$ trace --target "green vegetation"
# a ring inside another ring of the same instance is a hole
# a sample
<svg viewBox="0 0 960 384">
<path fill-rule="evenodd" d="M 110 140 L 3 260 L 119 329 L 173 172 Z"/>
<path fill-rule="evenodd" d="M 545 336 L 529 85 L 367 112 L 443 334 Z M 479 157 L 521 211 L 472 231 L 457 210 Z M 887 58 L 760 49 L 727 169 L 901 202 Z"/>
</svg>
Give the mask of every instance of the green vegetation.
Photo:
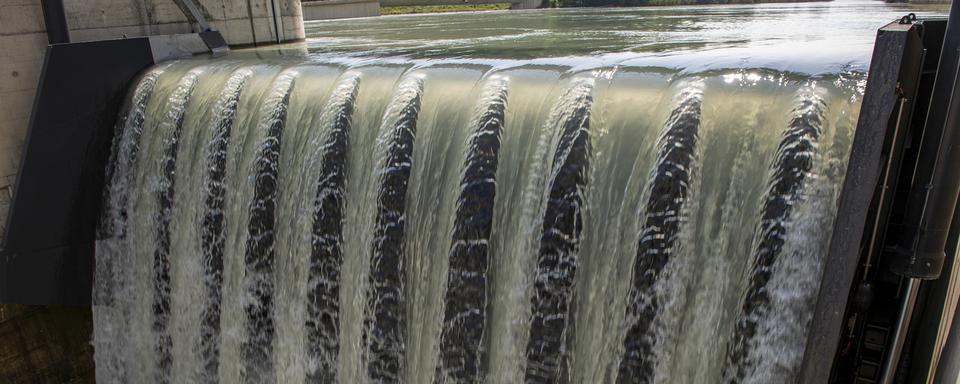
<svg viewBox="0 0 960 384">
<path fill-rule="evenodd" d="M 543 6 L 554 8 L 571 7 L 579 7 L 658 6 L 696 5 L 725 4 L 742 4 L 788 2 L 825 1 L 830 0 L 544 0 Z M 502 10 L 510 9 L 510 3 L 498 3 L 494 4 L 468 4 L 446 5 L 400 6 L 388 6 L 380 8 L 380 14 L 386 15 L 456 12 Z M 922 1 L 945 1 L 943 0 L 918 0 Z"/>
<path fill-rule="evenodd" d="M 381 7 L 380 10 L 381 15 L 413 14 L 422 13 L 435 13 L 454 12 L 477 11 L 485 11 L 510 9 L 510 3 L 498 3 L 494 4 L 480 4 L 446 5 L 416 6 L 403 6 Z"/>
</svg>

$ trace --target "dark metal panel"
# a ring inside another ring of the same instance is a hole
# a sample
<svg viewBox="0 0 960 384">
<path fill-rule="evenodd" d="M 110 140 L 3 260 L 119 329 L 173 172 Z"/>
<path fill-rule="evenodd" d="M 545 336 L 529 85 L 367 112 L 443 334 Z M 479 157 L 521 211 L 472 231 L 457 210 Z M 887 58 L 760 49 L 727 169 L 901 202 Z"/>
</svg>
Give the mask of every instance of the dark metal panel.
<svg viewBox="0 0 960 384">
<path fill-rule="evenodd" d="M 938 277 L 944 262 L 947 237 L 960 190 L 960 167 L 955 166 L 960 162 L 960 129 L 956 126 L 958 111 L 956 95 L 958 68 L 960 56 L 960 2 L 955 0 L 944 35 L 935 84 L 925 123 L 923 140 L 914 183 L 910 192 L 907 219 L 895 251 L 899 257 L 893 259 L 892 269 L 907 278 L 934 279 Z"/>
<path fill-rule="evenodd" d="M 881 29 L 878 33 L 863 101 L 834 227 L 832 239 L 827 257 L 817 304 L 810 327 L 811 331 L 806 346 L 799 382 L 811 384 L 827 383 L 840 335 L 843 317 L 857 263 L 861 241 L 868 213 L 883 163 L 882 150 L 885 143 L 887 127 L 898 101 L 897 84 L 901 65 L 911 26 L 892 23 Z"/>
<path fill-rule="evenodd" d="M 91 300 L 94 264 L 94 247 L 93 243 L 30 251 L 12 255 L 0 267 L 0 277 L 3 281 L 0 290 L 0 302 L 5 303 L 32 304 L 89 305 Z"/>
<path fill-rule="evenodd" d="M 154 63 L 148 38 L 51 45 L 47 50 L 36 97 L 3 245 L 0 249 L 0 302 L 35 304 L 88 304 L 90 300 L 95 235 L 105 168 L 116 118 L 129 84 L 143 70 Z"/>
</svg>

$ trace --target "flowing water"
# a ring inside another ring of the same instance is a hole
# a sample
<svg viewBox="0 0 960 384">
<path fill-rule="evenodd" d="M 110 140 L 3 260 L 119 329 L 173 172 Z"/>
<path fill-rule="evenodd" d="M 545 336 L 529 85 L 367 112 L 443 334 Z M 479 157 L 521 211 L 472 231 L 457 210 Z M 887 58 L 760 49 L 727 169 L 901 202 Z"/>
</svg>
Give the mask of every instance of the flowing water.
<svg viewBox="0 0 960 384">
<path fill-rule="evenodd" d="M 98 382 L 182 382 L 633 383 L 790 382 L 797 375 L 820 279 L 858 113 L 875 29 L 908 9 L 869 2 L 738 6 L 530 11 L 389 17 L 308 24 L 306 44 L 163 63 L 145 72 L 132 89 L 117 126 L 98 244 L 94 307 Z"/>
</svg>

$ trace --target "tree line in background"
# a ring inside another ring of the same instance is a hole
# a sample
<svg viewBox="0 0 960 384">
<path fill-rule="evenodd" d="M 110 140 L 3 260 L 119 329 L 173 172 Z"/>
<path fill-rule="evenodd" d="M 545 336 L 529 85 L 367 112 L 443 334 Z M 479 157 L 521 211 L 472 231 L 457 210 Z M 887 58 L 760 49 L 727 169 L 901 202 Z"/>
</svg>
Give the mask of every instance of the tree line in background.
<svg viewBox="0 0 960 384">
<path fill-rule="evenodd" d="M 619 6 L 658 6 L 681 5 L 700 5 L 723 4 L 747 4 L 758 3 L 781 2 L 795 2 L 812 1 L 810 0 L 544 0 L 544 6 L 549 7 L 596 7 Z M 826 0 L 812 0 L 815 1 L 828 1 Z"/>
</svg>

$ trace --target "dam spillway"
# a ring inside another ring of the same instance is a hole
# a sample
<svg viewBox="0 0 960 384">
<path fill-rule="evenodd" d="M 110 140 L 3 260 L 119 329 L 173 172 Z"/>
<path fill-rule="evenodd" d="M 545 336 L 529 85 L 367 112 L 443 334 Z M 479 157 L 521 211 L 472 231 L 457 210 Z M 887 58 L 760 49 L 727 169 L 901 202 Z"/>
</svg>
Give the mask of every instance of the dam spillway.
<svg viewBox="0 0 960 384">
<path fill-rule="evenodd" d="M 133 87 L 117 125 L 98 240 L 94 305 L 97 376 L 102 382 L 174 382 L 641 383 L 792 382 L 798 374 L 828 248 L 866 78 L 860 53 L 838 53 L 821 64 L 808 59 L 787 70 L 772 52 L 745 63 L 732 59 L 747 47 L 719 45 L 715 50 L 509 58 L 476 56 L 488 41 L 481 38 L 475 47 L 453 47 L 444 58 L 427 46 L 421 56 L 403 45 L 380 56 L 320 49 L 304 54 L 274 53 L 180 60 L 149 68 Z"/>
<path fill-rule="evenodd" d="M 186 61 L 151 68 L 133 89 L 118 131 L 98 254 L 95 300 L 98 375 L 106 381 L 339 382 L 604 382 L 715 382 L 726 373 L 742 381 L 759 372 L 757 354 L 778 352 L 777 377 L 795 375 L 816 290 L 858 106 L 858 77 L 796 77 L 764 71 L 682 75 L 653 68 L 576 71 L 541 68 L 496 69 L 464 66 L 351 68 L 307 62 Z"/>
</svg>

